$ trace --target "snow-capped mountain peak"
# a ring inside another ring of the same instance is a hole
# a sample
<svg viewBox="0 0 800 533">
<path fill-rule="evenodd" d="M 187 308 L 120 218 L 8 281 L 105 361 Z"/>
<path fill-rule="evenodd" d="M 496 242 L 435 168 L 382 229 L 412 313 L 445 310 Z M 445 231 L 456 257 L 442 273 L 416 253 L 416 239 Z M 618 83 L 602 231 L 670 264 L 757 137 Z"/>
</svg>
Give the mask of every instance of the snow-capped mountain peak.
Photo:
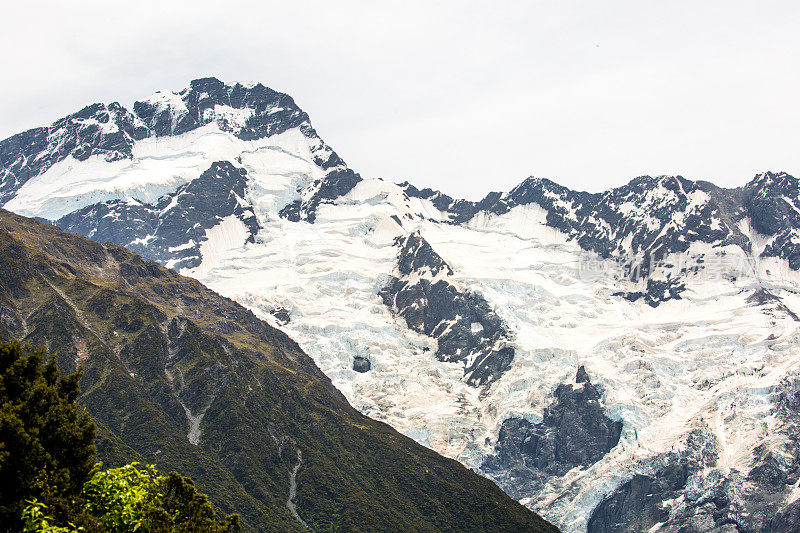
<svg viewBox="0 0 800 533">
<path fill-rule="evenodd" d="M 243 85 L 239 83 L 228 85 L 215 78 L 204 78 L 191 81 L 189 87 L 178 92 L 158 91 L 149 98 L 133 103 L 133 113 L 147 128 L 152 135 L 159 136 L 179 135 L 213 122 L 217 124 L 220 130 L 230 132 L 244 140 L 253 140 L 274 135 L 295 127 L 303 126 L 307 131 L 311 129 L 308 116 L 299 109 L 291 97 L 261 85 Z"/>
</svg>

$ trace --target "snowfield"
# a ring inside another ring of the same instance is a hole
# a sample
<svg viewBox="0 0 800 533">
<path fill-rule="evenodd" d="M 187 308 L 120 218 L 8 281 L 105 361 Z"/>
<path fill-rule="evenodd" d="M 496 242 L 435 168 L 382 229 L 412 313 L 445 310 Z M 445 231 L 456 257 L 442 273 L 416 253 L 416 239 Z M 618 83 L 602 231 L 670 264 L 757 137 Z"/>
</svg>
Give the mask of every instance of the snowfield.
<svg viewBox="0 0 800 533">
<path fill-rule="evenodd" d="M 26 182 L 4 208 L 26 216 L 36 216 L 54 221 L 66 214 L 94 203 L 115 199 L 153 203 L 161 196 L 198 177 L 215 161 L 233 161 L 240 158 L 245 169 L 252 163 L 269 172 L 269 186 L 285 191 L 307 184 L 293 181 L 297 176 L 306 179 L 322 178 L 323 172 L 313 163 L 308 138 L 296 128 L 281 134 L 253 141 L 244 141 L 221 129 L 215 122 L 178 136 L 153 137 L 140 140 L 133 146 L 133 158 L 107 162 L 102 156 L 94 155 L 81 162 L 71 156 L 53 165 L 45 172 Z"/>
</svg>

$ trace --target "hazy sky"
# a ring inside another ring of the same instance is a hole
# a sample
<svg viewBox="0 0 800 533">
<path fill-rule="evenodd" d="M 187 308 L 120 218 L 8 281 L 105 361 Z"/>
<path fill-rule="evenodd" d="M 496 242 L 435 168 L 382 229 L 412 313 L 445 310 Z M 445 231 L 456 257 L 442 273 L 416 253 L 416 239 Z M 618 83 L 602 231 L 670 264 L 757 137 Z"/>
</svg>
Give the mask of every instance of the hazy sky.
<svg viewBox="0 0 800 533">
<path fill-rule="evenodd" d="M 763 170 L 784 170 L 800 176 L 800 1 L 661 2 L 647 1 L 519 2 L 305 1 L 211 2 L 9 2 L 0 3 L 3 30 L 0 34 L 0 138 L 51 122 L 90 103 L 118 101 L 127 106 L 159 89 L 181 90 L 193 78 L 213 75 L 225 81 L 256 81 L 289 94 L 308 112 L 317 131 L 355 170 L 365 175 L 435 187 L 458 196 L 476 198 L 491 190 L 507 190 L 529 175 L 548 177 L 570 187 L 594 191 L 621 184 L 641 174 L 675 174 L 737 186 Z"/>
</svg>

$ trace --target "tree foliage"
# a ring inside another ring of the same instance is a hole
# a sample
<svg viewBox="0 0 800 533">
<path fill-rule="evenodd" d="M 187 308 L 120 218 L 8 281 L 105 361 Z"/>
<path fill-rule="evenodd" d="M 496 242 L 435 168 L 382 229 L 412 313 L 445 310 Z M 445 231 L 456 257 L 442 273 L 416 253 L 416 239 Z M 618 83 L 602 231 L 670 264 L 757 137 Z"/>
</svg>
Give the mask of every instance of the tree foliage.
<svg viewBox="0 0 800 533">
<path fill-rule="evenodd" d="M 0 523 L 3 530 L 21 530 L 21 512 L 26 501 L 36 498 L 47 504 L 58 519 L 65 519 L 91 473 L 95 463 L 95 427 L 90 417 L 75 402 L 80 393 L 78 385 L 79 372 L 61 378 L 54 357 L 47 360 L 44 350 L 12 342 L 0 344 Z"/>
<path fill-rule="evenodd" d="M 158 485 L 161 480 L 152 464 L 139 470 L 137 462 L 119 468 L 97 471 L 91 479 L 84 485 L 83 495 L 86 500 L 85 507 L 87 514 L 96 518 L 99 527 L 106 531 L 146 531 L 153 520 L 152 513 L 158 507 Z"/>
<path fill-rule="evenodd" d="M 161 484 L 162 491 L 160 497 L 161 507 L 169 518 L 165 524 L 170 527 L 172 531 L 189 533 L 197 531 L 201 532 L 220 533 L 239 531 L 239 515 L 228 515 L 220 525 L 216 521 L 214 511 L 204 494 L 197 491 L 192 480 L 173 471 L 161 479 Z"/>
<path fill-rule="evenodd" d="M 24 525 L 23 531 L 26 533 L 32 532 L 41 533 L 68 533 L 83 532 L 85 529 L 70 522 L 69 521 L 68 526 L 60 526 L 55 524 L 55 520 L 47 514 L 48 509 L 47 505 L 35 499 L 29 501 L 22 513 L 22 518 Z"/>
<path fill-rule="evenodd" d="M 192 481 L 174 472 L 160 477 L 154 465 L 140 466 L 137 462 L 118 468 L 97 471 L 84 487 L 83 494 L 86 514 L 95 519 L 100 530 L 111 532 L 181 532 L 222 533 L 239 530 L 238 515 L 228 516 L 221 524 L 216 521 L 214 509 L 203 494 L 197 492 Z"/>
</svg>

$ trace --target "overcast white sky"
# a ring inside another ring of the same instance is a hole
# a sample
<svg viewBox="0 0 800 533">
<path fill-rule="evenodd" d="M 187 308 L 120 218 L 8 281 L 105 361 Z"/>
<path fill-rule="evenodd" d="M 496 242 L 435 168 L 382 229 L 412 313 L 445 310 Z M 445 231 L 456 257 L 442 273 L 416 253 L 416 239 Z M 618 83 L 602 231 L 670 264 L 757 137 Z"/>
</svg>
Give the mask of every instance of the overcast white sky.
<svg viewBox="0 0 800 533">
<path fill-rule="evenodd" d="M 225 81 L 257 81 L 293 96 L 325 140 L 361 175 L 436 187 L 456 196 L 477 198 L 492 190 L 507 190 L 529 175 L 548 177 L 570 187 L 594 191 L 621 184 L 640 174 L 679 174 L 735 187 L 764 170 L 784 170 L 800 176 L 800 1 L 653 2 L 647 1 L 522 2 L 259 1 L 255 2 L 13 2 L 0 0 L 0 73 L 0 138 L 50 122 L 95 101 L 118 101 L 127 106 L 159 89 L 181 90 L 193 78 L 213 75 Z"/>
</svg>

